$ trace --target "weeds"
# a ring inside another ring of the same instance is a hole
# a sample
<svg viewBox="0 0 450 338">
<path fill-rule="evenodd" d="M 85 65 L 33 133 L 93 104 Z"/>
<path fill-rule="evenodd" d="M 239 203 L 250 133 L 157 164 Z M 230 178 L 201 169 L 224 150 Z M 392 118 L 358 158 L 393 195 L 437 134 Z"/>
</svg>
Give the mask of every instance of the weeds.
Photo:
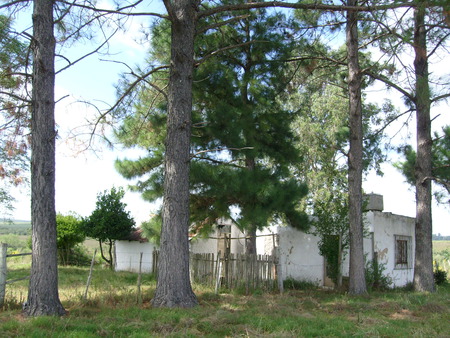
<svg viewBox="0 0 450 338">
<path fill-rule="evenodd" d="M 142 275 L 141 287 L 142 303 L 136 302 L 137 278 L 136 273 L 120 272 L 116 273 L 98 266 L 94 271 L 87 299 L 83 299 L 89 267 L 59 267 L 60 299 L 69 313 L 66 317 L 26 318 L 21 315 L 22 304 L 26 298 L 28 281 L 21 281 L 7 286 L 6 304 L 0 312 L 0 336 L 11 337 L 64 336 L 81 337 L 113 336 L 118 337 L 196 337 L 201 336 L 222 337 L 257 336 L 290 337 L 330 336 L 335 337 L 360 336 L 446 336 L 450 330 L 448 319 L 450 306 L 450 284 L 443 284 L 435 294 L 423 294 L 402 290 L 374 291 L 365 297 L 352 297 L 345 293 L 319 289 L 314 284 L 290 280 L 285 282 L 285 291 L 282 295 L 258 290 L 249 295 L 236 292 L 215 294 L 213 289 L 196 284 L 192 285 L 201 305 L 192 309 L 155 309 L 150 305 L 156 285 L 154 276 L 147 274 Z M 22 267 L 17 269 L 13 267 L 8 273 L 19 275 L 29 272 L 29 265 L 28 270 Z"/>
</svg>

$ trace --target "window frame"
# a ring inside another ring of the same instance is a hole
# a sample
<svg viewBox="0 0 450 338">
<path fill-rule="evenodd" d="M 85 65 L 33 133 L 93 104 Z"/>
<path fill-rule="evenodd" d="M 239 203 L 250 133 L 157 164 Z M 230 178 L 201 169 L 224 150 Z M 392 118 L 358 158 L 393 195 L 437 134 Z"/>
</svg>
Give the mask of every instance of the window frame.
<svg viewBox="0 0 450 338">
<path fill-rule="evenodd" d="M 395 235 L 395 254 L 394 259 L 395 265 L 394 269 L 412 269 L 412 237 L 410 236 L 399 235 Z"/>
</svg>

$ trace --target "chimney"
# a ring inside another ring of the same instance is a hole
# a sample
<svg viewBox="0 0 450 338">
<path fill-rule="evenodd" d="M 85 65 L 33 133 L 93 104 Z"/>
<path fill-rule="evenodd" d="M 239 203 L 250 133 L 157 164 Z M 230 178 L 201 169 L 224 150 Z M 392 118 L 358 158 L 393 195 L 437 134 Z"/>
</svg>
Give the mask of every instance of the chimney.
<svg viewBox="0 0 450 338">
<path fill-rule="evenodd" d="M 383 196 L 378 194 L 371 193 L 371 194 L 364 195 L 364 210 L 367 211 L 383 211 L 384 207 L 383 202 Z"/>
</svg>

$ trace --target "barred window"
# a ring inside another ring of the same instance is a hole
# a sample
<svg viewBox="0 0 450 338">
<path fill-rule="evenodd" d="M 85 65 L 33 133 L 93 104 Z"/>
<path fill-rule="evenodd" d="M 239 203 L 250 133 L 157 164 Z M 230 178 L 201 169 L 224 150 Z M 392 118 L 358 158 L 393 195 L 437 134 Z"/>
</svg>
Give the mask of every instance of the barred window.
<svg viewBox="0 0 450 338">
<path fill-rule="evenodd" d="M 411 242 L 411 237 L 405 236 L 395 235 L 395 269 L 404 269 L 411 268 L 412 264 L 411 259 L 412 261 Z"/>
</svg>

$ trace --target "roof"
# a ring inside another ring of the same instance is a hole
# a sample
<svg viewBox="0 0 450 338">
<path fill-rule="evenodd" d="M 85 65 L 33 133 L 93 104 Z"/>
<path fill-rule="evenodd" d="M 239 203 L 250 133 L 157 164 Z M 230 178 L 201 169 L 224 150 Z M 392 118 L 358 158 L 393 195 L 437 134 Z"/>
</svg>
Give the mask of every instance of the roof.
<svg viewBox="0 0 450 338">
<path fill-rule="evenodd" d="M 126 238 L 123 240 L 134 241 L 138 241 L 141 243 L 149 242 L 148 241 L 148 239 L 142 236 L 142 229 L 140 228 L 130 233 L 130 235 Z"/>
</svg>

